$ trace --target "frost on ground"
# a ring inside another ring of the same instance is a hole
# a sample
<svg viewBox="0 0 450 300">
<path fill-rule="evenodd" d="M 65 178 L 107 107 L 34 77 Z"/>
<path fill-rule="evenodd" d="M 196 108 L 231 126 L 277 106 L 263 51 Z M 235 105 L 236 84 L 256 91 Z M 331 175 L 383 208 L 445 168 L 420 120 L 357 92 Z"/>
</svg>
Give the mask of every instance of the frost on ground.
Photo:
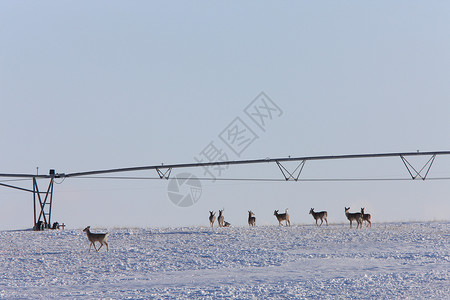
<svg viewBox="0 0 450 300">
<path fill-rule="evenodd" d="M 279 227 L 275 226 L 215 228 L 115 229 L 108 230 L 111 234 L 108 239 L 110 252 L 103 248 L 98 253 L 93 250 L 88 253 L 89 243 L 85 234 L 81 230 L 71 230 L 36 232 L 30 231 L 0 231 L 0 298 L 161 298 L 165 299 L 186 298 L 322 298 L 430 298 L 439 299 L 450 298 L 450 222 L 432 222 L 428 223 L 400 223 L 378 224 L 361 230 L 349 229 L 347 225 Z"/>
</svg>

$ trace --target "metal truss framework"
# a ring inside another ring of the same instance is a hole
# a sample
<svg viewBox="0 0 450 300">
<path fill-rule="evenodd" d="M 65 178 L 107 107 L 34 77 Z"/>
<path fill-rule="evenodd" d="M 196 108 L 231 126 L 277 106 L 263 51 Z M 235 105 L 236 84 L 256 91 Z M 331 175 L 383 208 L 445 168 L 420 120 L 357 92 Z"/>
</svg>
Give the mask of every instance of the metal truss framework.
<svg viewBox="0 0 450 300">
<path fill-rule="evenodd" d="M 279 168 L 283 176 L 286 181 L 298 181 L 301 173 L 305 165 L 306 161 L 322 160 L 345 159 L 368 158 L 397 157 L 401 158 L 408 172 L 413 180 L 418 178 L 425 180 L 437 155 L 449 155 L 450 151 L 418 152 L 391 153 L 371 154 L 358 154 L 348 155 L 326 156 L 292 157 L 271 159 L 271 158 L 248 160 L 226 161 L 208 162 L 204 162 L 181 164 L 162 165 L 135 167 L 92 171 L 64 174 L 57 174 L 54 176 L 64 178 L 116 173 L 148 170 L 155 169 L 160 179 L 169 179 L 172 169 L 177 168 L 192 168 L 197 167 L 242 165 L 268 163 L 275 162 Z M 429 156 L 431 157 L 425 165 L 419 171 L 405 158 L 412 156 Z M 282 164 L 287 162 L 299 162 L 299 165 L 291 172 Z M 426 174 L 422 174 L 424 170 Z"/>
<path fill-rule="evenodd" d="M 450 151 L 444 151 L 422 152 L 418 152 L 392 153 L 368 154 L 355 154 L 349 155 L 327 156 L 290 157 L 270 159 L 272 158 L 247 160 L 204 162 L 180 164 L 144 166 L 101 170 L 72 173 L 56 173 L 52 170 L 46 175 L 18 174 L 4 174 L 0 173 L 0 177 L 17 178 L 25 178 L 32 179 L 33 190 L 0 182 L 0 186 L 33 193 L 34 213 L 34 224 L 33 228 L 37 230 L 51 227 L 51 219 L 53 195 L 54 178 L 64 178 L 83 177 L 104 174 L 118 173 L 149 170 L 156 170 L 157 174 L 160 179 L 169 179 L 173 168 L 193 168 L 197 167 L 241 165 L 268 163 L 276 163 L 286 181 L 299 181 L 303 169 L 305 165 L 306 161 L 343 159 L 374 158 L 400 157 L 408 172 L 412 180 L 419 179 L 426 180 L 426 179 L 437 155 L 449 155 Z M 420 169 L 413 166 L 406 158 L 413 156 L 430 156 L 430 158 Z M 45 193 L 39 190 L 37 179 L 49 179 L 49 183 Z M 300 162 L 293 171 L 288 170 L 283 163 L 287 162 Z"/>
<path fill-rule="evenodd" d="M 427 176 L 436 157 L 436 154 L 433 154 L 431 157 L 419 171 L 416 170 L 411 164 L 403 155 L 400 155 L 400 156 L 412 179 L 414 180 L 419 177 L 423 180 L 425 180 Z M 428 166 L 426 173 L 422 176 L 421 172 Z"/>
<path fill-rule="evenodd" d="M 50 170 L 49 175 L 39 175 L 17 174 L 0 174 L 0 177 L 31 178 L 32 180 L 33 189 L 32 190 L 20 187 L 2 183 L 0 185 L 6 187 L 28 192 L 33 194 L 34 222 L 33 230 L 42 230 L 45 228 L 51 228 L 51 219 L 53 196 L 53 190 L 55 174 L 54 175 L 54 170 Z M 45 192 L 40 192 L 37 179 L 45 179 L 49 179 L 49 183 L 47 188 Z M 38 211 L 38 206 L 39 208 L 39 214 Z"/>
<path fill-rule="evenodd" d="M 33 192 L 34 214 L 34 230 L 41 230 L 44 228 L 50 228 L 52 223 L 51 224 L 51 220 L 52 204 L 53 196 L 54 176 L 50 177 L 50 181 L 46 192 L 44 192 L 46 198 L 42 199 L 37 182 L 36 178 L 33 178 Z M 39 203 L 39 214 L 37 218 L 37 211 L 36 204 Z"/>
</svg>

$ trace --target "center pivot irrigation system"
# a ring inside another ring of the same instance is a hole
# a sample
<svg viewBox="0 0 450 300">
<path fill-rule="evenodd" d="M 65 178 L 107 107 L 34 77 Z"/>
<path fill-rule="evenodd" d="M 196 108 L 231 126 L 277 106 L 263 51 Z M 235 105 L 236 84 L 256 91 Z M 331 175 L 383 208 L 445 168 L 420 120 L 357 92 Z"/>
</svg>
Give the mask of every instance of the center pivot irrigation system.
<svg viewBox="0 0 450 300">
<path fill-rule="evenodd" d="M 284 178 L 270 179 L 233 178 L 229 179 L 222 178 L 222 180 L 239 180 L 262 181 L 302 181 L 300 175 L 307 161 L 346 159 L 369 158 L 376 158 L 399 157 L 404 164 L 412 180 L 419 179 L 426 180 L 435 159 L 437 155 L 449 155 L 450 151 L 444 151 L 422 152 L 416 152 L 394 153 L 362 154 L 326 156 L 292 157 L 226 161 L 206 162 L 179 164 L 133 167 L 72 173 L 55 173 L 55 170 L 51 169 L 48 175 L 18 174 L 4 174 L 0 173 L 0 178 L 14 178 L 6 181 L 0 181 L 0 186 L 33 193 L 34 223 L 33 229 L 38 230 L 42 230 L 45 228 L 51 228 L 56 229 L 59 225 L 57 222 L 52 225 L 51 220 L 54 180 L 58 178 L 63 179 L 77 177 L 84 177 L 96 175 L 149 170 L 156 170 L 159 179 L 169 179 L 172 169 L 217 166 L 244 165 L 268 163 L 276 163 Z M 406 158 L 412 156 L 429 156 L 428 161 L 419 169 L 414 167 Z M 32 179 L 32 189 L 29 189 L 4 183 L 19 180 L 28 180 Z M 40 191 L 38 185 L 38 179 L 48 179 L 49 183 L 46 191 Z M 288 162 L 299 162 L 294 171 L 290 171 L 282 164 Z M 346 179 L 346 181 L 367 180 L 371 179 Z M 199 180 L 217 180 L 213 178 L 202 178 Z M 450 179 L 450 178 L 428 178 L 431 179 Z M 104 178 L 117 178 L 115 177 L 101 177 Z M 385 180 L 395 180 L 393 179 L 382 179 Z"/>
</svg>

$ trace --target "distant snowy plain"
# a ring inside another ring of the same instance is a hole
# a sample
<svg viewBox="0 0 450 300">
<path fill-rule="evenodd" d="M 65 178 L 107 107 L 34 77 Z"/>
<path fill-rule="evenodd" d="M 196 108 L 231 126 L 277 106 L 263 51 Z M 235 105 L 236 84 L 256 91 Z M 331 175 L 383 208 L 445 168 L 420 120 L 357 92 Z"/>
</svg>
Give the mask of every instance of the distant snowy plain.
<svg viewBox="0 0 450 300">
<path fill-rule="evenodd" d="M 212 229 L 204 227 L 145 229 L 109 229 L 109 253 L 104 246 L 98 253 L 93 249 L 88 253 L 89 243 L 82 229 L 38 232 L 28 231 L 0 231 L 0 298 L 9 299 L 50 299 L 73 298 L 153 299 L 206 298 L 274 299 L 279 298 L 292 299 L 307 298 L 334 299 L 343 298 L 362 299 L 373 298 L 450 299 L 450 222 L 442 222 L 374 224 L 371 228 L 350 229 L 348 224 L 342 224 L 318 227 L 309 225 L 287 227 L 271 226 L 216 228 Z M 92 228 L 93 233 L 107 230 Z"/>
</svg>

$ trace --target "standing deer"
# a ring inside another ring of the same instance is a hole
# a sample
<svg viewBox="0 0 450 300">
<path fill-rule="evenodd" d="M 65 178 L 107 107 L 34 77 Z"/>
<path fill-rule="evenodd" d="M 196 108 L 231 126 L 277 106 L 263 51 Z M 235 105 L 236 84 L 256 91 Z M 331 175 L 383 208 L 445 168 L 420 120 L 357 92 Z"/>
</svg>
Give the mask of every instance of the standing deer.
<svg viewBox="0 0 450 300">
<path fill-rule="evenodd" d="M 88 226 L 82 231 L 85 232 L 86 232 L 88 239 L 89 240 L 91 244 L 90 243 L 89 251 L 91 250 L 91 246 L 93 245 L 95 250 L 98 252 L 104 244 L 106 245 L 107 249 L 108 252 L 109 250 L 107 240 L 109 233 L 91 233 L 90 230 L 90 226 Z M 99 248 L 97 249 L 95 245 L 95 242 L 97 241 L 101 244 Z"/>
<path fill-rule="evenodd" d="M 363 223 L 364 221 L 368 223 L 366 226 L 367 228 L 370 225 L 371 228 L 371 215 L 369 214 L 365 214 L 364 211 L 365 208 L 361 208 L 362 219 Z"/>
<path fill-rule="evenodd" d="M 323 224 L 323 220 L 324 218 L 328 227 L 327 217 L 328 215 L 327 211 L 315 212 L 314 213 L 314 208 L 311 208 L 311 209 L 309 213 L 310 215 L 311 213 L 316 222 L 316 226 L 320 226 Z M 318 225 L 318 219 L 322 220 L 320 225 Z"/>
<path fill-rule="evenodd" d="M 209 211 L 210 215 L 209 217 L 209 221 L 212 228 L 214 225 L 214 223 L 216 219 L 215 212 L 211 211 Z"/>
<path fill-rule="evenodd" d="M 349 213 L 350 206 L 349 208 L 345 207 L 345 214 L 347 218 L 350 222 L 350 228 L 352 228 L 352 222 L 354 219 L 357 223 L 357 229 L 358 227 L 362 228 L 362 215 L 360 212 L 356 213 Z"/>
<path fill-rule="evenodd" d="M 285 221 L 285 226 L 290 226 L 290 222 L 289 218 L 288 209 L 286 209 L 285 212 L 286 213 L 278 214 L 278 210 L 276 210 L 275 209 L 274 214 L 279 222 L 279 225 L 282 226 L 283 226 L 281 222 L 284 221 Z"/>
<path fill-rule="evenodd" d="M 218 220 L 219 227 L 223 227 L 224 225 L 224 218 L 223 214 L 224 208 L 223 210 L 219 210 L 219 215 L 217 220 Z"/>
<path fill-rule="evenodd" d="M 255 226 L 256 224 L 256 219 L 254 215 L 255 215 L 252 211 L 248 211 L 249 214 L 248 221 L 249 226 Z"/>
</svg>

